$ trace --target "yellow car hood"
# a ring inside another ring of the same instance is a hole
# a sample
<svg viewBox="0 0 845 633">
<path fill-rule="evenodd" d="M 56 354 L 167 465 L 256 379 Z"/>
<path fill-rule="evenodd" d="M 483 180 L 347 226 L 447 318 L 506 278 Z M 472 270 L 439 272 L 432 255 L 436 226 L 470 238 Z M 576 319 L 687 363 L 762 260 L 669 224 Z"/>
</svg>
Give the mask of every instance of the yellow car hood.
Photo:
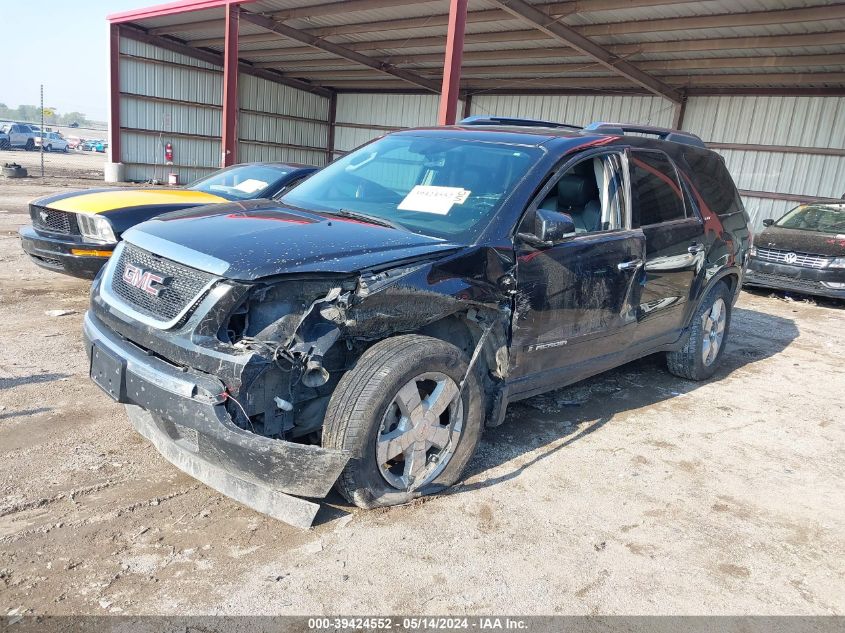
<svg viewBox="0 0 845 633">
<path fill-rule="evenodd" d="M 154 189 L 148 190 L 127 188 L 113 190 L 90 192 L 80 192 L 49 202 L 45 206 L 57 210 L 80 213 L 88 213 L 97 214 L 119 209 L 135 207 L 183 204 L 187 206 L 227 202 L 226 198 L 199 191 L 179 189 Z"/>
</svg>

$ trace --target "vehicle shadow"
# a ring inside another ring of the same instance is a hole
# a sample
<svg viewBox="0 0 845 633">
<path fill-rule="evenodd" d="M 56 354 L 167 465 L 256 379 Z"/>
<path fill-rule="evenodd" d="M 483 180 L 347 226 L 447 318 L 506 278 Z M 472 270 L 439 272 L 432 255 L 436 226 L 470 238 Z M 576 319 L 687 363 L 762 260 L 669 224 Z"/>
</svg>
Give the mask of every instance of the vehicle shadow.
<svg viewBox="0 0 845 633">
<path fill-rule="evenodd" d="M 40 407 L 36 408 L 6 413 L 0 413 L 0 421 L 20 417 L 29 417 L 43 413 L 44 413 L 54 410 L 50 407 Z"/>
<path fill-rule="evenodd" d="M 443 494 L 457 494 L 491 486 L 519 476 L 522 472 L 585 437 L 600 430 L 622 412 L 650 406 L 685 395 L 710 382 L 722 380 L 741 368 L 780 353 L 800 334 L 793 320 L 753 310 L 734 307 L 729 339 L 719 368 L 711 379 L 702 383 L 675 377 L 667 372 L 664 354 L 655 354 L 570 386 L 511 404 L 505 422 L 500 426 L 486 431 L 476 454 L 464 474 L 463 481 Z M 504 474 L 483 478 L 483 474 L 527 453 L 541 449 L 545 446 L 549 448 Z"/>
<path fill-rule="evenodd" d="M 25 385 L 51 382 L 71 377 L 69 374 L 57 373 L 40 373 L 38 374 L 32 374 L 28 376 L 14 377 L 0 377 L 0 391 Z"/>
<path fill-rule="evenodd" d="M 782 352 L 800 333 L 793 320 L 754 310 L 734 307 L 727 345 L 719 368 L 710 380 L 702 382 L 695 382 L 676 377 L 667 372 L 664 354 L 652 355 L 567 387 L 511 404 L 504 423 L 498 427 L 486 430 L 476 453 L 462 476 L 463 481 L 437 494 L 446 495 L 459 494 L 493 486 L 512 479 L 556 453 L 612 423 L 616 415 L 623 412 L 649 406 L 687 394 L 710 382 L 722 380 L 739 369 Z M 325 524 L 348 514 L 352 507 L 333 490 L 322 505 L 313 525 Z M 483 474 L 526 454 L 538 450 L 548 447 L 529 460 L 506 472 L 485 478 Z"/>
<path fill-rule="evenodd" d="M 788 301 L 805 303 L 818 305 L 820 307 L 828 308 L 832 309 L 845 310 L 845 299 L 840 299 L 824 297 L 812 295 L 807 295 L 791 291 L 787 291 L 758 287 L 752 287 L 744 286 L 742 291 L 758 297 L 769 297 L 783 301 Z"/>
</svg>

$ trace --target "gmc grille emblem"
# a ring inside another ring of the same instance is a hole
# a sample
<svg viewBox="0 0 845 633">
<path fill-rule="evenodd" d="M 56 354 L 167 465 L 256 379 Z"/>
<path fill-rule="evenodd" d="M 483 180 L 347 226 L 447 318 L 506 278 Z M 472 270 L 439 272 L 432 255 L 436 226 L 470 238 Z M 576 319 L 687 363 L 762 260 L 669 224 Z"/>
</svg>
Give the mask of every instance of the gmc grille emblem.
<svg viewBox="0 0 845 633">
<path fill-rule="evenodd" d="M 139 289 L 153 296 L 158 297 L 163 289 L 171 282 L 171 278 L 167 277 L 160 273 L 131 264 L 127 263 L 122 276 L 123 281 L 129 285 Z"/>
</svg>

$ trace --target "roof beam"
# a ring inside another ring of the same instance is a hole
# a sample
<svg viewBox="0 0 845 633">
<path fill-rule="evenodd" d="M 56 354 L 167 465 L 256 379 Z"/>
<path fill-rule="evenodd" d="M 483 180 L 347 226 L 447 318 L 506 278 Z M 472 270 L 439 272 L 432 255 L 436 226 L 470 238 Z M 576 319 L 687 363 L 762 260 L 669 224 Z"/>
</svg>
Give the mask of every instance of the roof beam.
<svg viewBox="0 0 845 633">
<path fill-rule="evenodd" d="M 656 60 L 639 62 L 638 67 L 644 71 L 665 71 L 698 69 L 753 68 L 779 68 L 829 66 L 845 66 L 845 54 L 825 54 L 823 55 L 777 56 Z M 526 73 L 537 74 L 558 74 L 595 70 L 596 64 L 591 62 L 583 63 L 568 62 L 563 63 L 529 64 L 501 64 L 489 66 L 480 66 L 464 65 L 461 73 L 466 77 L 484 75 L 518 76 Z M 307 67 L 308 62 L 299 62 L 302 66 L 294 66 L 295 62 L 274 62 L 270 64 L 259 64 L 259 67 L 278 68 L 285 76 L 317 79 L 334 78 L 352 78 L 372 75 L 372 71 L 358 67 L 329 70 Z M 442 73 L 442 60 L 440 66 L 415 69 L 424 75 L 439 77 Z M 318 60 L 332 62 L 336 67 L 339 60 Z M 518 55 L 510 59 L 519 59 Z"/>
<path fill-rule="evenodd" d="M 283 21 L 300 18 L 305 18 L 321 16 L 342 14 L 402 6 L 419 4 L 421 0 L 341 0 L 339 1 L 288 9 L 272 13 L 271 17 L 276 20 Z"/>
<path fill-rule="evenodd" d="M 845 3 L 841 4 L 804 8 L 741 13 L 735 13 L 594 24 L 574 27 L 576 31 L 587 37 L 621 35 L 640 33 L 760 26 L 778 24 L 845 19 Z M 382 50 L 391 48 L 443 46 L 442 36 L 347 43 L 351 50 Z M 540 39 L 534 30 L 511 30 L 482 33 L 467 33 L 465 44 L 535 40 Z M 372 24 L 381 24 L 380 31 L 395 30 L 403 20 L 397 20 L 393 27 L 385 27 L 384 22 L 356 24 L 322 28 L 349 28 L 348 33 L 362 34 L 367 32 L 367 27 Z M 258 43 L 270 41 L 264 33 L 241 36 L 241 43 Z M 197 40 L 190 43 L 197 46 L 217 46 L 222 44 L 222 37 Z M 311 29 L 306 32 L 324 37 L 330 35 L 321 29 Z M 535 9 L 544 13 L 550 5 L 536 5 Z M 408 22 L 404 28 L 418 28 L 419 24 Z M 806 34 L 795 36 L 761 36 L 780 38 L 801 37 Z M 481 12 L 469 12 L 468 19 L 471 23 L 473 15 Z M 546 17 L 562 14 L 551 11 Z M 430 19 L 424 26 L 433 26 Z M 669 44 L 669 42 L 656 42 L 653 44 Z M 741 39 L 737 38 L 719 38 L 724 39 Z M 748 39 L 758 39 L 754 36 Z"/>
<path fill-rule="evenodd" d="M 723 87 L 743 87 L 749 92 L 770 90 L 774 94 L 789 94 L 799 86 L 818 86 L 827 91 L 842 91 L 845 86 L 845 72 L 835 73 L 782 73 L 762 74 L 757 73 L 665 76 L 661 78 L 677 88 L 690 88 L 690 94 L 702 94 L 710 91 L 715 94 L 716 89 Z M 594 77 L 543 77 L 541 83 L 531 79 L 509 81 L 501 79 L 470 79 L 462 82 L 463 89 L 468 93 L 480 91 L 502 94 L 539 93 L 553 89 L 564 90 L 605 89 L 605 94 L 621 93 L 628 94 L 635 92 L 642 94 L 645 90 L 632 90 L 630 84 L 625 78 L 613 76 Z M 377 92 L 381 90 L 403 89 L 404 83 L 386 78 L 382 80 L 368 79 L 366 80 L 348 80 L 326 81 L 322 84 L 340 90 L 366 90 Z M 784 84 L 781 89 L 771 85 Z"/>
<path fill-rule="evenodd" d="M 340 45 L 322 39 L 283 24 L 265 16 L 245 11 L 240 15 L 242 19 L 280 35 L 306 44 L 311 47 L 319 49 L 387 74 L 392 75 L 409 83 L 417 85 L 439 94 L 441 86 L 436 82 L 410 71 L 400 69 L 383 61 L 369 57 Z"/>
<path fill-rule="evenodd" d="M 748 37 L 716 38 L 637 43 L 605 46 L 609 51 L 619 56 L 659 53 L 681 53 L 697 51 L 723 51 L 768 48 L 814 47 L 832 45 L 841 45 L 845 40 L 845 31 L 787 35 Z M 576 54 L 560 47 L 548 48 L 502 49 L 482 51 L 464 51 L 464 61 L 486 61 L 520 59 L 558 58 Z M 266 50 L 246 51 L 250 59 L 256 61 L 257 67 L 276 68 L 289 56 L 306 54 L 314 50 L 309 47 L 294 47 Z M 382 57 L 383 61 L 397 65 L 421 63 L 442 63 L 443 53 L 438 52 Z M 330 66 L 347 61 L 334 58 L 321 57 L 317 59 L 291 61 L 289 68 Z M 393 40 L 385 42 L 348 43 L 344 45 L 353 50 L 366 50 L 370 48 L 395 48 L 406 41 L 395 42 L 396 46 L 383 46 L 383 44 L 394 44 Z M 431 38 L 433 46 L 442 46 L 443 37 Z M 260 62 L 269 58 L 279 58 Z"/>
<path fill-rule="evenodd" d="M 665 18 L 590 24 L 574 28 L 585 37 L 622 34 L 766 25 L 838 19 L 845 17 L 845 4 L 803 8 Z M 307 31 L 313 35 L 320 37 L 401 30 L 446 25 L 448 14 L 432 16 L 365 22 L 313 28 Z M 598 0 L 583 0 L 579 2 L 570 2 L 530 5 L 537 11 L 545 14 L 545 19 L 565 17 L 574 13 L 598 12 L 589 5 L 596 4 Z M 495 22 L 514 19 L 514 14 L 506 10 L 471 11 L 468 15 L 468 23 Z M 603 10 L 626 9 L 668 4 L 667 0 L 638 0 L 627 2 L 623 0 L 603 0 Z"/>
<path fill-rule="evenodd" d="M 149 44 L 204 61 L 222 68 L 224 64 L 224 56 L 217 53 L 196 48 L 174 38 L 168 38 L 152 35 L 136 28 L 121 24 L 120 36 Z M 299 80 L 285 77 L 281 74 L 270 70 L 258 68 L 239 60 L 239 71 L 245 74 L 255 76 L 263 79 L 322 96 L 327 98 L 331 96 L 331 91 L 316 85 Z"/>
<path fill-rule="evenodd" d="M 310 33 L 322 37 L 355 33 L 378 32 L 416 28 L 428 28 L 434 26 L 444 26 L 448 24 L 448 12 L 435 15 L 375 21 L 350 23 L 309 29 Z M 578 13 L 591 13 L 659 6 L 670 4 L 682 4 L 695 2 L 695 0 L 572 0 L 565 2 L 554 2 L 540 5 L 536 8 L 553 17 L 562 17 Z M 505 20 L 512 20 L 513 16 L 500 8 L 467 12 L 467 23 L 499 22 Z"/>
<path fill-rule="evenodd" d="M 319 16 L 342 14 L 414 4 L 419 4 L 421 0 L 347 0 L 343 2 L 333 2 L 313 6 L 284 10 L 267 14 L 272 19 L 283 22 L 295 19 Z M 435 15 L 387 20 L 357 22 L 311 29 L 307 32 L 319 37 L 344 34 L 437 26 L 446 26 L 448 22 L 448 13 L 437 13 Z M 541 6 L 543 10 L 553 16 L 561 16 L 587 12 L 596 12 L 697 2 L 698 0 L 572 0 L 564 2 L 553 2 Z M 152 30 L 157 33 L 198 31 L 219 27 L 219 20 L 205 20 L 197 22 L 186 23 L 157 28 Z M 510 15 L 500 9 L 469 11 L 466 18 L 468 23 L 494 22 L 511 19 Z"/>
<path fill-rule="evenodd" d="M 593 58 L 600 64 L 659 96 L 667 98 L 676 103 L 682 102 L 682 95 L 673 88 L 615 55 L 569 27 L 550 19 L 548 15 L 522 0 L 491 0 L 509 13 L 531 25 L 547 35 Z"/>
</svg>

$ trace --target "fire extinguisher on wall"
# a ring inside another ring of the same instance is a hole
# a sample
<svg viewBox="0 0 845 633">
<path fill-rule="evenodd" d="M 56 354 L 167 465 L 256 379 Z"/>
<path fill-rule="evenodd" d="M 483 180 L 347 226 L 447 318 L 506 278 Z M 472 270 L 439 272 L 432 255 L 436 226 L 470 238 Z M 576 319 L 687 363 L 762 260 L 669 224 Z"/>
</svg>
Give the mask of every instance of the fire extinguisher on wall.
<svg viewBox="0 0 845 633">
<path fill-rule="evenodd" d="M 165 146 L 164 151 L 166 164 L 172 165 L 173 161 L 173 149 L 172 145 L 169 141 Z"/>
</svg>

